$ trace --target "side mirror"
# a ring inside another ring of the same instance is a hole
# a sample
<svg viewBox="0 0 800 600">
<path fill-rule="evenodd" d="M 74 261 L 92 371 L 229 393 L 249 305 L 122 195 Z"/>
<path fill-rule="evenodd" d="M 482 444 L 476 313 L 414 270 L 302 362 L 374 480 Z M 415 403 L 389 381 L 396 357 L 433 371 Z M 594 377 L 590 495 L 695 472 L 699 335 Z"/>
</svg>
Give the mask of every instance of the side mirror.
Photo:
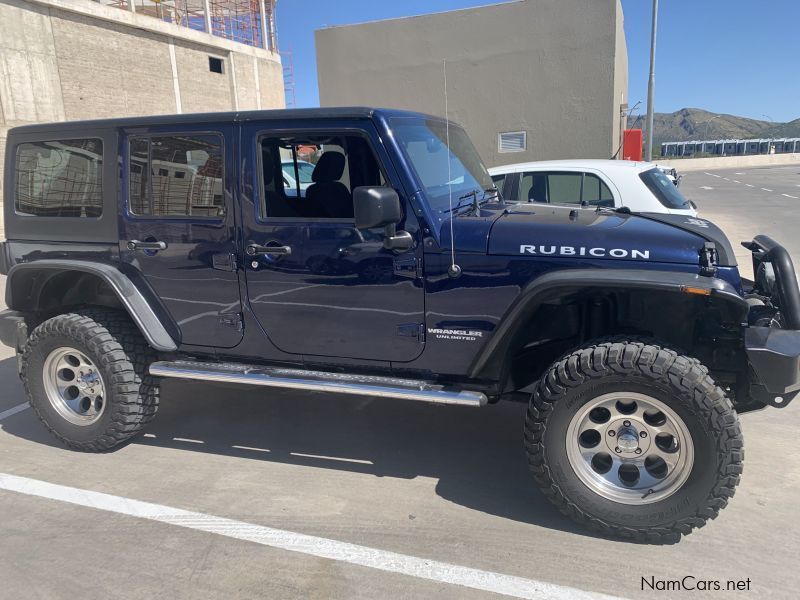
<svg viewBox="0 0 800 600">
<path fill-rule="evenodd" d="M 396 231 L 396 225 L 402 218 L 402 209 L 399 196 L 395 190 L 389 187 L 375 186 L 362 186 L 354 189 L 353 194 L 355 225 L 358 230 L 380 227 L 385 227 L 384 247 L 391 250 L 404 251 L 413 247 L 413 237 L 406 231 Z"/>
<path fill-rule="evenodd" d="M 389 187 L 371 187 L 363 186 L 354 188 L 353 193 L 355 224 L 357 229 L 367 229 L 386 226 L 398 223 L 402 218 L 402 211 L 399 196 L 395 190 Z"/>
</svg>

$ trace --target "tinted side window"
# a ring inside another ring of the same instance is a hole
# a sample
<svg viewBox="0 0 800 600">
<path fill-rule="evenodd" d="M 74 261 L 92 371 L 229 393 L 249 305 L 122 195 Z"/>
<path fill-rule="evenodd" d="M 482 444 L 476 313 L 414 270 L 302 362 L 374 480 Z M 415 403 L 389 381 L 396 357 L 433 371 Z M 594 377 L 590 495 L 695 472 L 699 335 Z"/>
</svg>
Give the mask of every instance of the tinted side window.
<svg viewBox="0 0 800 600">
<path fill-rule="evenodd" d="M 520 184 L 520 193 L 519 200 L 523 202 L 549 202 L 547 187 L 547 173 L 537 172 L 528 172 L 523 174 Z"/>
<path fill-rule="evenodd" d="M 61 217 L 99 217 L 102 212 L 102 161 L 103 145 L 101 139 L 69 139 L 64 140 L 23 143 L 17 147 L 15 165 L 15 207 L 17 213 L 25 215 Z"/>
<path fill-rule="evenodd" d="M 550 173 L 548 176 L 548 198 L 550 203 L 580 204 L 581 200 L 582 173 Z"/>
<path fill-rule="evenodd" d="M 353 219 L 353 212 L 352 189 L 361 186 L 376 186 L 385 185 L 378 163 L 366 139 L 360 136 L 327 134 L 296 137 L 268 137 L 260 139 L 262 199 L 261 214 L 266 217 L 317 219 Z"/>
<path fill-rule="evenodd" d="M 199 134 L 183 136 L 159 136 L 130 138 L 129 180 L 129 212 L 137 216 L 217 218 L 224 214 L 224 157 L 222 136 L 214 134 Z"/>
<path fill-rule="evenodd" d="M 613 196 L 605 183 L 600 178 L 595 175 L 587 173 L 584 176 L 582 200 L 593 206 L 605 206 L 614 207 L 614 202 Z"/>
</svg>

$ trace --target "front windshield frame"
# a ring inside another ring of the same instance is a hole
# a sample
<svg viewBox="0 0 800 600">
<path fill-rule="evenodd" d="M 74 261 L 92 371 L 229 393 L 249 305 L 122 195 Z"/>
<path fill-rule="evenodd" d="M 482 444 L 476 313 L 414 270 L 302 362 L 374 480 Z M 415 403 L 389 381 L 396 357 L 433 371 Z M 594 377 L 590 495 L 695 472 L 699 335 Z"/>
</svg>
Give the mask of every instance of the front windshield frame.
<svg viewBox="0 0 800 600">
<path fill-rule="evenodd" d="M 481 158 L 465 130 L 455 123 L 449 122 L 449 156 L 442 155 L 437 169 L 435 154 L 447 149 L 447 122 L 441 119 L 417 117 L 392 117 L 389 121 L 395 141 L 413 172 L 419 188 L 425 195 L 431 213 L 440 223 L 449 217 L 452 192 L 452 208 L 465 203 L 464 197 L 476 191 L 481 192 L 494 188 L 494 184 Z M 410 152 L 409 147 L 412 143 L 425 144 L 425 148 L 417 148 L 422 152 Z M 449 182 L 446 165 L 450 162 L 450 177 Z"/>
</svg>

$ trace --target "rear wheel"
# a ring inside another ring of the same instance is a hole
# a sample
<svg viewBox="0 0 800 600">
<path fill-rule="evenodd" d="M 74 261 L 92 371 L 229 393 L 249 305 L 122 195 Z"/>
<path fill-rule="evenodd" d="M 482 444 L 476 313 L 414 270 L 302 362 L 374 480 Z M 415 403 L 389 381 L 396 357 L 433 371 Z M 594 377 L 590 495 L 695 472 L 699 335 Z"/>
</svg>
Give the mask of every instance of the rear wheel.
<svg viewBox="0 0 800 600">
<path fill-rule="evenodd" d="M 154 354 L 137 329 L 124 313 L 102 309 L 88 309 L 80 312 L 58 315 L 40 324 L 32 333 L 23 351 L 21 376 L 30 402 L 39 418 L 54 435 L 67 445 L 75 449 L 89 451 L 107 450 L 127 440 L 140 431 L 155 416 L 159 399 L 159 388 L 147 371 Z"/>
<path fill-rule="evenodd" d="M 538 484 L 553 503 L 568 516 L 607 535 L 650 542 L 671 542 L 716 516 L 734 492 L 742 470 L 742 439 L 737 417 L 729 400 L 697 361 L 655 343 L 614 340 L 596 343 L 576 351 L 553 364 L 539 381 L 532 396 L 526 421 L 525 438 L 529 463 Z"/>
</svg>

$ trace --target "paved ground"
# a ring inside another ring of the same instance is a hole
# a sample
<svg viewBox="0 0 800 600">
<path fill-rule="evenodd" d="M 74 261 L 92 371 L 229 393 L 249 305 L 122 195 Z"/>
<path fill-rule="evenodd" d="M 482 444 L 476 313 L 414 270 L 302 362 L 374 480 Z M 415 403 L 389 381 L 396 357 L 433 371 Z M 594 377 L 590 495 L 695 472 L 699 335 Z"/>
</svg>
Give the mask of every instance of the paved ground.
<svg viewBox="0 0 800 600">
<path fill-rule="evenodd" d="M 521 446 L 523 406 L 510 404 L 483 409 L 446 408 L 400 402 L 168 382 L 164 386 L 162 409 L 145 436 L 110 454 L 92 455 L 67 451 L 54 442 L 28 409 L 0 420 L 0 473 L 110 494 L 457 565 L 623 597 L 745 597 L 796 598 L 800 580 L 795 560 L 800 552 L 800 522 L 796 516 L 800 469 L 796 448 L 800 404 L 743 417 L 747 452 L 743 481 L 731 504 L 717 520 L 671 547 L 626 544 L 592 537 L 558 514 L 538 493 L 528 477 Z M 282 598 L 486 598 L 494 594 L 281 549 L 96 509 L 93 497 L 74 495 L 73 504 L 0 490 L 0 598 Z M 720 222 L 737 240 L 767 230 L 786 242 L 800 259 L 799 218 L 791 197 L 800 169 L 756 169 L 725 179 L 699 173 L 686 175 L 681 189 L 700 205 L 701 214 Z M 701 579 L 751 579 L 750 593 L 641 592 L 641 578 L 680 579 L 688 574 Z M 0 348 L 0 413 L 25 401 L 10 351 Z M 548 597 L 571 598 L 572 592 L 558 588 Z"/>
<path fill-rule="evenodd" d="M 794 258 L 796 265 L 800 264 L 800 165 L 789 166 L 723 170 L 705 172 L 701 171 L 685 173 L 681 183 L 681 192 L 698 205 L 700 216 L 710 218 L 726 231 L 736 251 L 743 273 L 751 277 L 752 269 L 748 251 L 742 247 L 739 242 L 752 239 L 757 233 L 767 233 L 787 247 Z"/>
</svg>

